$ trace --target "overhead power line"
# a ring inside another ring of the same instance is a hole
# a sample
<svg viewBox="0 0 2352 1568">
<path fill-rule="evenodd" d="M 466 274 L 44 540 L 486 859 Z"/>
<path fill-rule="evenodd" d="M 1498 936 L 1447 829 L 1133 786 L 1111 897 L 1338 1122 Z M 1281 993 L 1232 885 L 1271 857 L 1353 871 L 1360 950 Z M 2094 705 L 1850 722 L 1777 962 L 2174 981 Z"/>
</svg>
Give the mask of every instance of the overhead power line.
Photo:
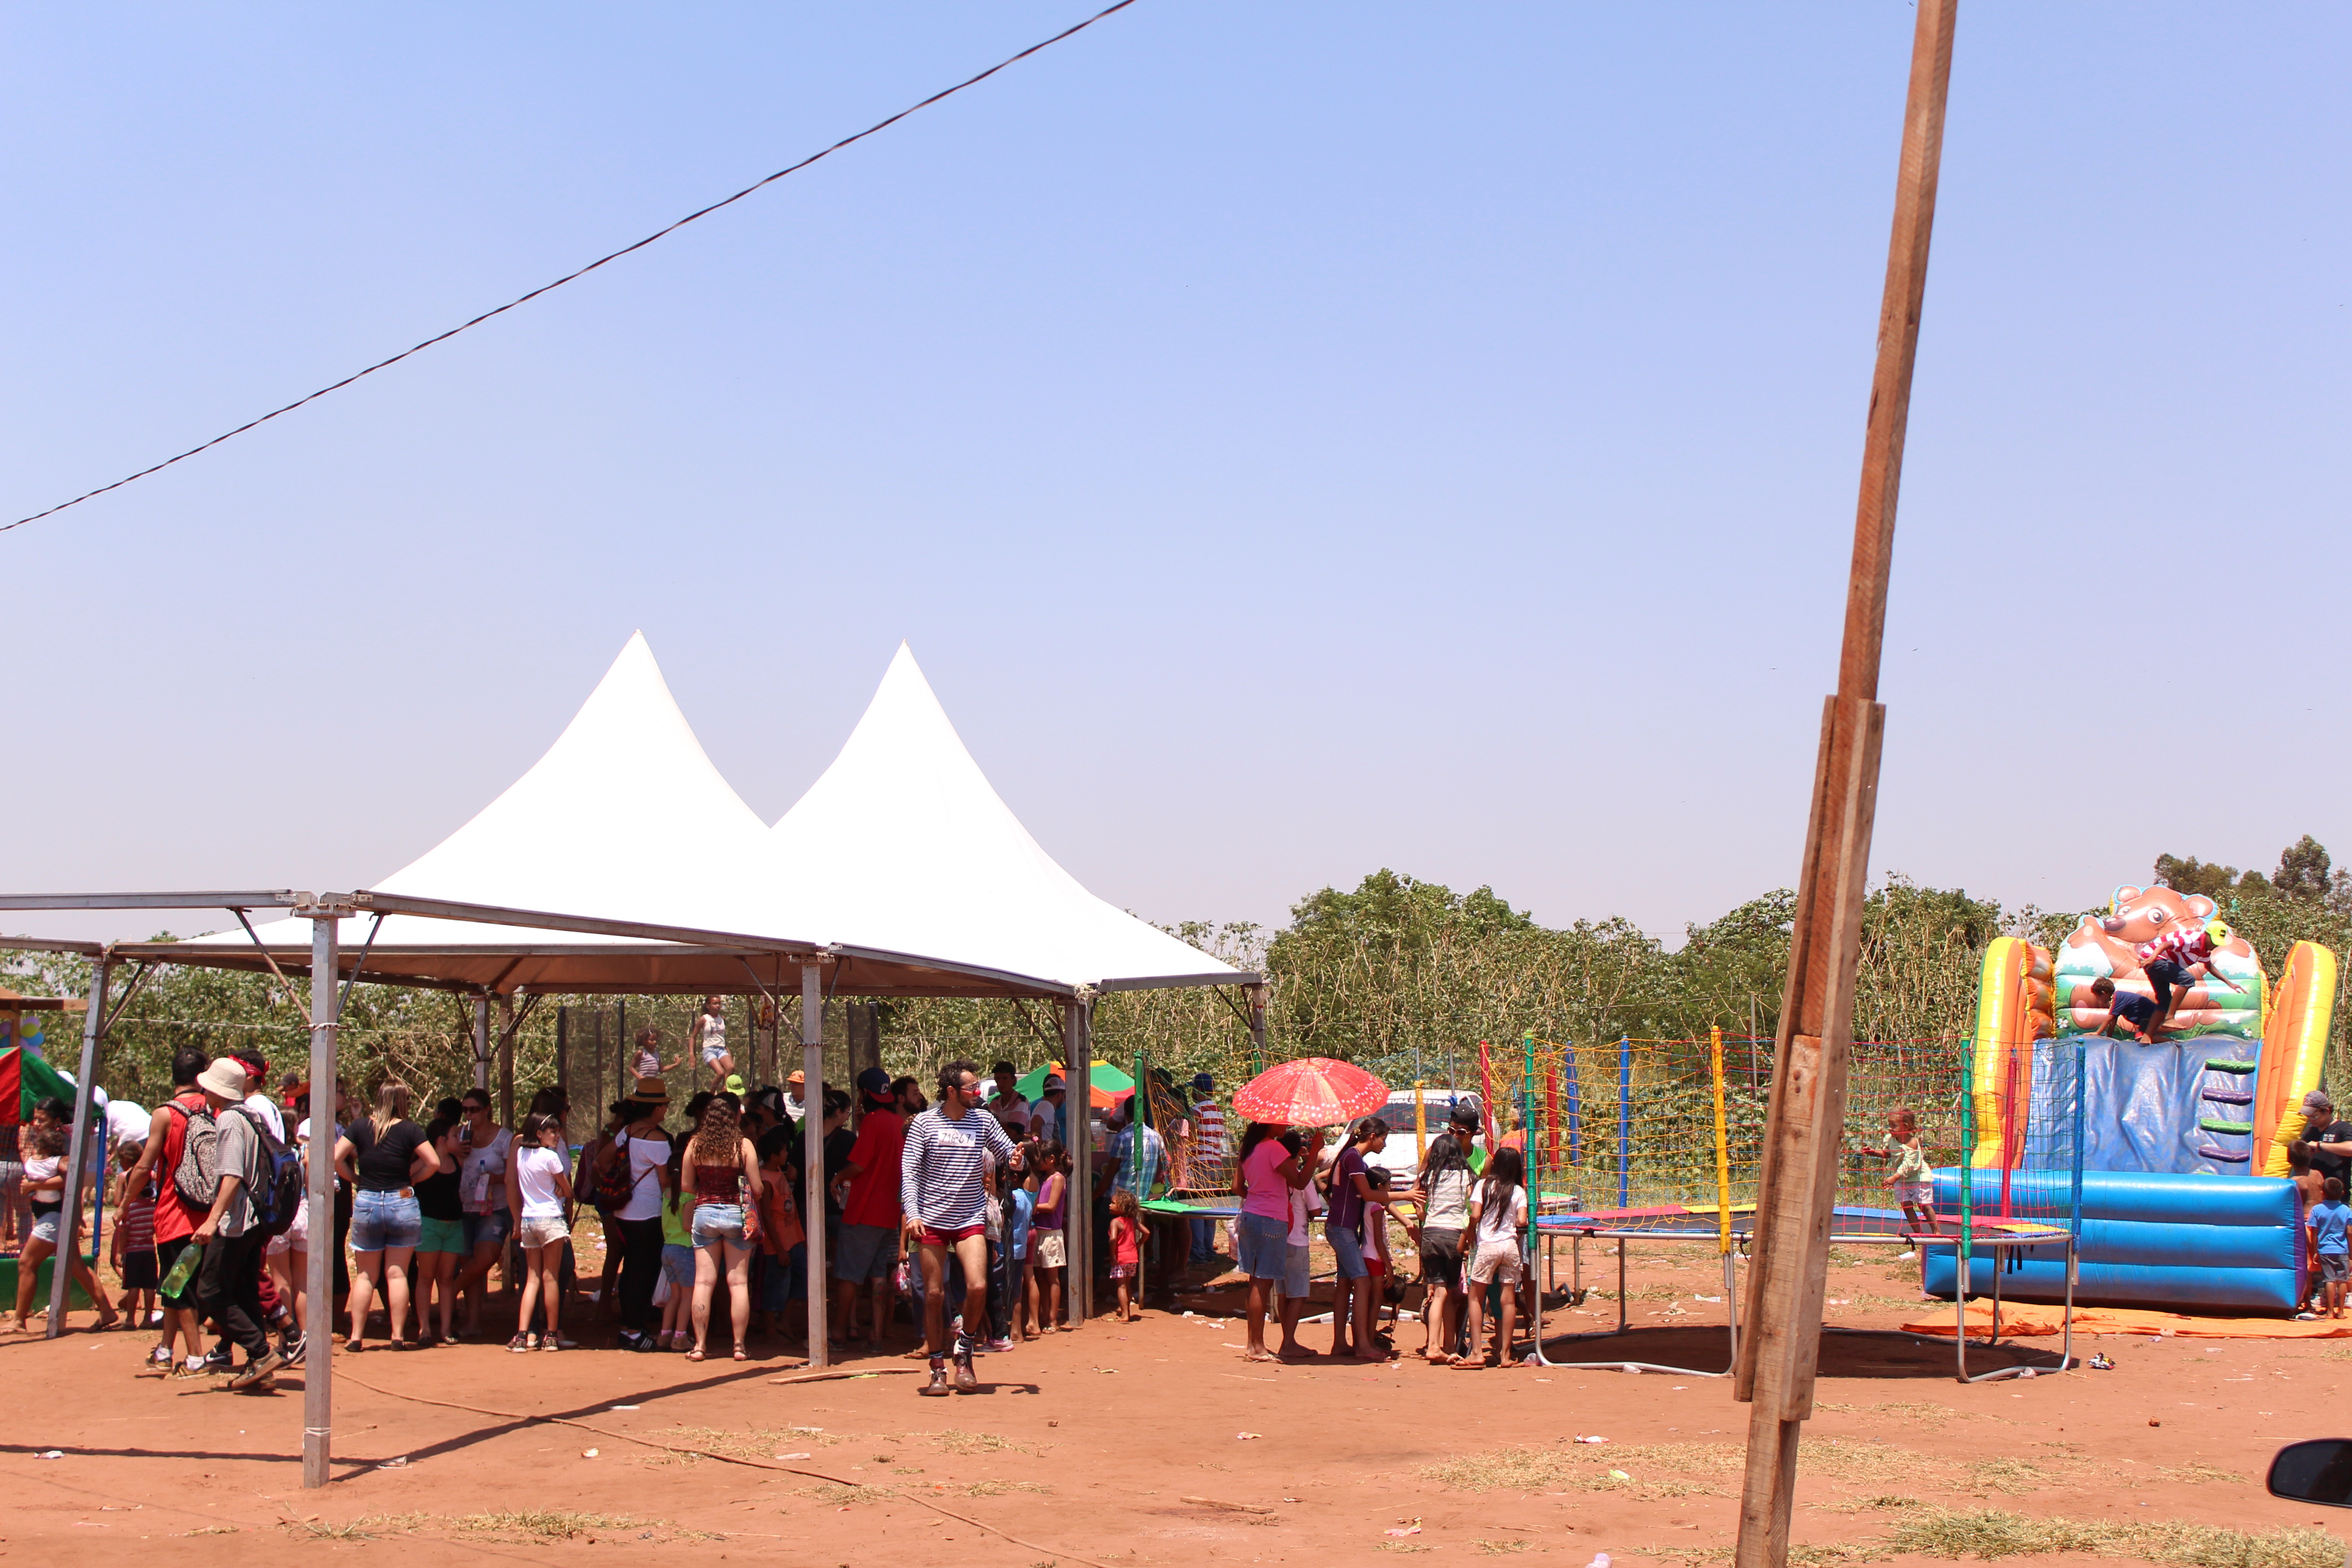
<svg viewBox="0 0 2352 1568">
<path fill-rule="evenodd" d="M 532 290 L 176 455 L 125 477 L 0 527 L 3 532 L 47 518 L 172 467 L 472 329 L 666 237 L 684 226 L 730 205 L 782 179 L 975 85 L 1131 5 L 1136 0 L 1119 0 L 1074 25 L 723 198 L 693 212 L 641 238 Z"/>
</svg>

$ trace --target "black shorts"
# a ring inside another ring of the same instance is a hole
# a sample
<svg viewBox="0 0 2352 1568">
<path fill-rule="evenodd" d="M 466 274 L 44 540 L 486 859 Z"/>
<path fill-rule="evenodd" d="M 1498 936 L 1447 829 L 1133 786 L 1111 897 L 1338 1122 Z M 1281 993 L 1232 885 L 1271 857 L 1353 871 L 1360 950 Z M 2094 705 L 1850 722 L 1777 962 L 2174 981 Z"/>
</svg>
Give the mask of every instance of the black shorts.
<svg viewBox="0 0 2352 1568">
<path fill-rule="evenodd" d="M 192 1239 L 185 1237 L 171 1241 L 158 1241 L 153 1255 L 159 1279 L 169 1273 Z M 175 1296 L 168 1293 L 162 1295 L 166 1305 L 177 1308 L 194 1308 L 197 1304 L 197 1272 L 192 1271 L 181 1293 Z"/>
<path fill-rule="evenodd" d="M 1426 1286 L 1457 1291 L 1461 1287 L 1463 1263 L 1461 1230 L 1424 1228 L 1422 1234 L 1419 1251 L 1421 1277 Z"/>
<path fill-rule="evenodd" d="M 154 1290 L 160 1279 L 156 1252 L 149 1248 L 138 1248 L 125 1252 L 121 1268 L 121 1283 L 126 1290 Z"/>
</svg>

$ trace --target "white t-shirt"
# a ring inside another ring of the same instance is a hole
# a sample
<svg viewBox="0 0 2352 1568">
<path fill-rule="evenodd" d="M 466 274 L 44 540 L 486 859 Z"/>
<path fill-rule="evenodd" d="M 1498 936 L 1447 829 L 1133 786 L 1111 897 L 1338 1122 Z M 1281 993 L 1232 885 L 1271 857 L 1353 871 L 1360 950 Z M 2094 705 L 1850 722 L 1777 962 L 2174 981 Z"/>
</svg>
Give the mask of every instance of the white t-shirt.
<svg viewBox="0 0 2352 1568">
<path fill-rule="evenodd" d="M 1505 1247 L 1517 1246 L 1517 1232 L 1524 1223 L 1528 1210 L 1525 1187 L 1514 1185 L 1507 1205 L 1501 1206 L 1489 1203 L 1482 1210 L 1476 1232 L 1478 1245 L 1482 1247 Z"/>
<path fill-rule="evenodd" d="M 1470 1188 L 1474 1178 L 1465 1166 L 1433 1173 L 1430 1178 L 1428 1207 L 1423 1225 L 1431 1228 L 1457 1231 L 1467 1227 L 1467 1208 Z"/>
<path fill-rule="evenodd" d="M 1031 1103 L 1016 1090 L 1009 1093 L 998 1095 L 988 1101 L 987 1107 L 1007 1131 L 1017 1137 L 1025 1136 L 1029 1129 L 1031 1115 Z"/>
<path fill-rule="evenodd" d="M 661 1186 L 655 1173 L 667 1165 L 669 1152 L 668 1138 L 657 1132 L 648 1137 L 633 1139 L 625 1133 L 616 1134 L 615 1144 L 628 1163 L 632 1186 L 631 1197 L 614 1212 L 616 1219 L 633 1221 L 658 1218 L 661 1209 Z"/>
<path fill-rule="evenodd" d="M 286 1144 L 286 1131 L 281 1108 L 264 1094 L 257 1092 L 247 1096 L 243 1103 L 244 1109 L 261 1119 L 271 1130 L 280 1145 Z M 110 1124 L 112 1119 L 110 1110 Z"/>
<path fill-rule="evenodd" d="M 152 1113 L 129 1101 L 118 1100 L 108 1103 L 106 1110 L 107 1143 L 109 1152 L 124 1142 L 144 1142 L 152 1124 Z"/>
<path fill-rule="evenodd" d="M 698 1043 L 703 1061 L 707 1064 L 714 1063 L 719 1057 L 727 1054 L 724 1017 L 702 1014 L 696 1021 Z"/>
<path fill-rule="evenodd" d="M 1310 1182 L 1303 1186 L 1290 1190 L 1289 1202 L 1291 1221 L 1286 1245 L 1303 1247 L 1310 1245 L 1313 1217 L 1325 1211 L 1328 1205 L 1314 1184 Z"/>
<path fill-rule="evenodd" d="M 505 1209 L 506 1204 L 504 1178 L 508 1156 L 514 1141 L 511 1131 L 499 1127 L 488 1142 L 467 1150 L 460 1166 L 460 1196 L 465 1211 L 482 1215 Z"/>
<path fill-rule="evenodd" d="M 521 1150 L 516 1157 L 516 1175 L 522 1200 L 521 1219 L 556 1218 L 562 1216 L 562 1205 L 554 1180 L 564 1172 L 566 1163 L 562 1156 L 553 1150 L 533 1145 Z"/>
</svg>

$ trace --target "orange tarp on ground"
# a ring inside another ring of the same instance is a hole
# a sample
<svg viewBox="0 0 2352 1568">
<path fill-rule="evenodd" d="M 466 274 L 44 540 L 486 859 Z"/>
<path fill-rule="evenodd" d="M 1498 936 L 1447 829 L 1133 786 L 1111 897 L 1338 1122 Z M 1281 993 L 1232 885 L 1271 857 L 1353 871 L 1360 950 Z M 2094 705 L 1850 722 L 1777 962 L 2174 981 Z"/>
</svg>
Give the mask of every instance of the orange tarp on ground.
<svg viewBox="0 0 2352 1568">
<path fill-rule="evenodd" d="M 2352 1338 L 2352 1319 L 2302 1321 L 2277 1319 L 2200 1317 L 2147 1310 L 2077 1307 L 2073 1319 L 2076 1333 L 2156 1336 L 2166 1334 L 2189 1338 L 2279 1339 Z M 2063 1308 L 2053 1304 L 2002 1303 L 2000 1321 L 2003 1335 L 2024 1337 L 2059 1335 L 2063 1327 Z M 1948 1314 L 1902 1324 L 1903 1331 L 1948 1337 L 1956 1333 L 1954 1319 Z M 1967 1323 L 1971 1333 L 1990 1333 L 1992 1322 L 1991 1303 L 1976 1299 L 1967 1305 Z"/>
</svg>

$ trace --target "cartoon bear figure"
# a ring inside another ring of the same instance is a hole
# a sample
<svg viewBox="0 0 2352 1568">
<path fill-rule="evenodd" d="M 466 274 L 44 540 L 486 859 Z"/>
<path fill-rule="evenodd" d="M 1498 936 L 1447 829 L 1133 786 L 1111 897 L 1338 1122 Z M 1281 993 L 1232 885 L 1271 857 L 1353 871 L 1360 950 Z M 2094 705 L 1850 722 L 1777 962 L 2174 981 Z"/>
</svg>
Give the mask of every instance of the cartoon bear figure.
<svg viewBox="0 0 2352 1568">
<path fill-rule="evenodd" d="M 2137 952 L 2168 931 L 2200 927 L 2215 915 L 2216 903 L 2204 895 L 2184 894 L 2160 885 L 2147 888 L 2126 885 L 2116 889 L 2107 917 L 2086 915 L 2062 944 L 2053 965 L 2053 980 L 2066 1015 L 2066 1034 L 2097 1027 L 2106 1010 L 2095 1005 L 2088 990 L 2091 982 L 2102 976 L 2113 978 L 2120 989 L 2152 994 Z M 2259 1037 L 2262 984 L 2260 963 L 2248 942 L 2234 934 L 2215 954 L 2215 968 L 2242 989 L 2233 993 L 2223 986 L 2198 985 L 2179 1001 L 2169 1032 L 2175 1036 L 2224 1034 L 2252 1039 Z"/>
</svg>

